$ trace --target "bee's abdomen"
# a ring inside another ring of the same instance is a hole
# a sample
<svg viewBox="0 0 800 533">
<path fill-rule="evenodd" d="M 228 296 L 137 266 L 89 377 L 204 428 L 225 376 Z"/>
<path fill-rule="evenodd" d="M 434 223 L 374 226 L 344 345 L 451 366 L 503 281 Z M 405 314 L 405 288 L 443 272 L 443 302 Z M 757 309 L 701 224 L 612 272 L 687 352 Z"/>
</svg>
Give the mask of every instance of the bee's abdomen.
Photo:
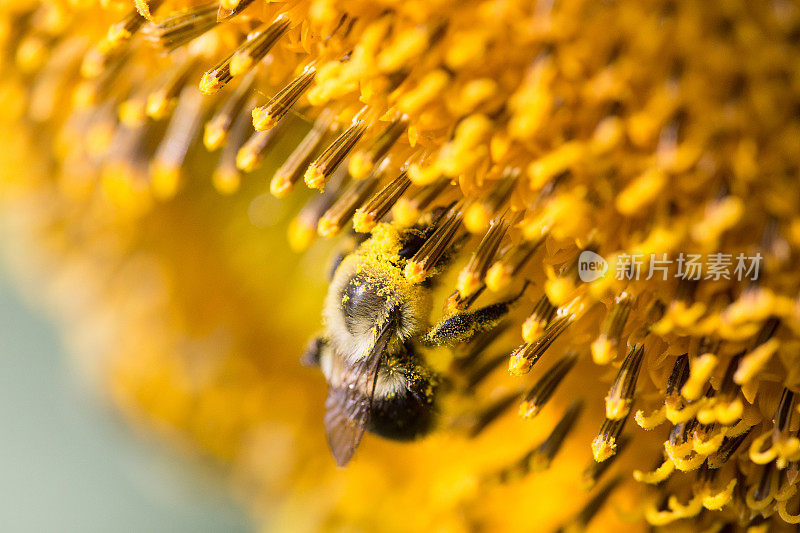
<svg viewBox="0 0 800 533">
<path fill-rule="evenodd" d="M 374 400 L 372 408 L 372 415 L 370 419 L 369 431 L 386 438 L 397 440 L 412 440 L 429 432 L 432 426 L 434 415 L 432 401 L 417 396 L 408 392 L 404 394 L 397 394 L 390 397 Z"/>
<path fill-rule="evenodd" d="M 417 367 L 403 372 L 406 378 L 406 386 L 397 391 L 385 396 L 380 397 L 376 396 L 373 400 L 371 414 L 368 426 L 369 431 L 386 438 L 397 440 L 410 440 L 421 436 L 429 432 L 432 428 L 435 416 L 435 406 L 434 401 L 436 390 L 436 384 L 425 369 L 421 374 Z"/>
</svg>

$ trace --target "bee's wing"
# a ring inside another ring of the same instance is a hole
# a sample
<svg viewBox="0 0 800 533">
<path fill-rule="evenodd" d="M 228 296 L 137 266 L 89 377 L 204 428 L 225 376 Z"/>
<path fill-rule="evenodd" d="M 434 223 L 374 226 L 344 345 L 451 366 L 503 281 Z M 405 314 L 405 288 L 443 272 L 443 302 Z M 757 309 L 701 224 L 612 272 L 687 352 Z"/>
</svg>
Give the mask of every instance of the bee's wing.
<svg viewBox="0 0 800 533">
<path fill-rule="evenodd" d="M 324 420 L 327 438 L 330 449 L 339 466 L 345 466 L 351 459 L 365 431 L 370 415 L 380 363 L 392 332 L 393 321 L 389 320 L 382 328 L 374 345 L 367 356 L 356 363 L 348 370 L 344 364 L 335 364 L 339 369 L 341 379 L 338 386 L 330 386 L 325 407 L 326 411 Z M 333 356 L 341 358 L 340 353 Z"/>
</svg>

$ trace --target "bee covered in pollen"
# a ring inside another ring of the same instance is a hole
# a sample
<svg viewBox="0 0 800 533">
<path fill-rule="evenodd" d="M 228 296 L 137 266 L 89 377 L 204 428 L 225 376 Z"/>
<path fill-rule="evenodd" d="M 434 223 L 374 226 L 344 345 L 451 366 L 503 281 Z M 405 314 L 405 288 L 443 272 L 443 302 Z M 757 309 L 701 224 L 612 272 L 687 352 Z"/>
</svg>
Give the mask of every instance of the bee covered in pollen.
<svg viewBox="0 0 800 533">
<path fill-rule="evenodd" d="M 319 365 L 329 385 L 324 421 L 329 448 L 340 467 L 350 461 L 365 431 L 393 440 L 411 440 L 429 433 L 436 422 L 436 399 L 441 380 L 426 362 L 423 353 L 426 346 L 454 344 L 467 341 L 479 333 L 494 328 L 507 313 L 515 299 L 489 305 L 472 312 L 451 314 L 431 328 L 428 320 L 431 312 L 434 282 L 447 268 L 461 241 L 456 237 L 461 218 L 460 206 L 430 210 L 413 228 L 403 228 L 391 223 L 379 223 L 372 231 L 372 235 L 336 265 L 323 309 L 324 334 L 311 341 L 302 360 L 307 364 Z"/>
</svg>

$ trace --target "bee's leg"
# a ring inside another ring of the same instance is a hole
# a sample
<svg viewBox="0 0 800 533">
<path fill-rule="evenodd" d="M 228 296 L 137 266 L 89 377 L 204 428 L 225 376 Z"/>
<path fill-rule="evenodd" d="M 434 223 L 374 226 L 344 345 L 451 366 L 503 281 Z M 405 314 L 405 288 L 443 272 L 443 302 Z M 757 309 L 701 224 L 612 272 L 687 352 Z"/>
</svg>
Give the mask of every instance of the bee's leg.
<svg viewBox="0 0 800 533">
<path fill-rule="evenodd" d="M 476 335 L 482 332 L 495 328 L 509 312 L 512 306 L 522 295 L 527 286 L 527 282 L 519 294 L 508 300 L 489 305 L 470 312 L 464 311 L 452 313 L 439 321 L 426 335 L 423 340 L 426 344 L 439 346 L 444 345 L 448 346 L 469 341 Z"/>
<path fill-rule="evenodd" d="M 311 339 L 308 343 L 303 353 L 300 358 L 300 363 L 304 366 L 313 367 L 319 366 L 323 351 L 328 347 L 328 340 L 320 335 Z"/>
<path fill-rule="evenodd" d="M 506 302 L 492 304 L 471 312 L 459 312 L 441 319 L 426 335 L 423 341 L 427 344 L 439 346 L 444 345 L 450 346 L 459 343 L 467 342 L 481 332 L 489 330 L 497 326 L 510 310 L 510 305 Z"/>
</svg>

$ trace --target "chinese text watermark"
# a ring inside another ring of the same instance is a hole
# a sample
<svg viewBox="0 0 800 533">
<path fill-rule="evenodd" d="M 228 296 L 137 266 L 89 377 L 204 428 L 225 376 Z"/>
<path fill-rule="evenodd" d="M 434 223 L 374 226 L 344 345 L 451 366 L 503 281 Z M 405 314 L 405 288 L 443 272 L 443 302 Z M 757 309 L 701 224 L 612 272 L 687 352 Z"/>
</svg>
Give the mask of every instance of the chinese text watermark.
<svg viewBox="0 0 800 533">
<path fill-rule="evenodd" d="M 718 253 L 704 254 L 696 254 L 680 253 L 676 256 L 671 256 L 666 253 L 654 254 L 621 254 L 616 257 L 614 277 L 619 280 L 649 280 L 653 279 L 665 281 L 670 278 L 677 278 L 687 280 L 710 280 L 714 281 L 727 280 L 758 280 L 763 258 L 759 252 L 754 255 Z M 590 282 L 605 276 L 610 268 L 607 260 L 593 251 L 583 251 L 579 257 L 578 268 L 580 280 Z"/>
</svg>

